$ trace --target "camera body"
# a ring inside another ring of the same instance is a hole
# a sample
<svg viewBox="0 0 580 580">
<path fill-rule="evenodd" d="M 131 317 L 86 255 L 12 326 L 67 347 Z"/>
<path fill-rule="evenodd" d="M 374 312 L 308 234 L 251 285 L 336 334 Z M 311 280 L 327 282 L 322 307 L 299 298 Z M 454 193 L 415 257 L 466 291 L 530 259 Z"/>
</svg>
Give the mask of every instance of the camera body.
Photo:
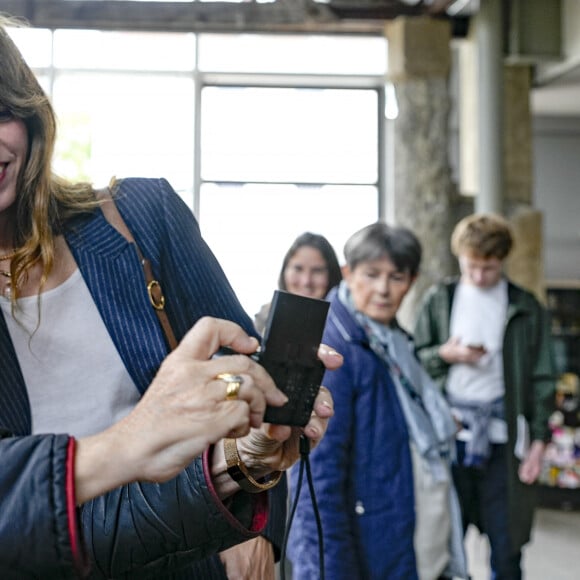
<svg viewBox="0 0 580 580">
<path fill-rule="evenodd" d="M 289 400 L 283 407 L 267 407 L 264 417 L 265 422 L 294 426 L 305 426 L 310 419 L 313 407 L 325 370 L 323 363 L 319 360 L 317 355 L 327 317 L 329 306 L 328 301 L 304 297 L 277 290 L 273 296 L 260 351 L 251 355 L 251 358 L 263 366 L 273 379 L 277 387 L 286 394 Z M 225 347 L 219 350 L 217 355 L 234 354 L 232 350 Z"/>
</svg>

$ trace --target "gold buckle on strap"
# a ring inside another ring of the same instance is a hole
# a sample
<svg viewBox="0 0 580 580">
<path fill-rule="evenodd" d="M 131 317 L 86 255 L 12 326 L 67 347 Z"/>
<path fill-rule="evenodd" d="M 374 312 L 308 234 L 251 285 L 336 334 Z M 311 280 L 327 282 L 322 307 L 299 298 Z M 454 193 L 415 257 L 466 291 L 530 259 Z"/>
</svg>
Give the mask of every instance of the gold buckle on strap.
<svg viewBox="0 0 580 580">
<path fill-rule="evenodd" d="M 150 302 L 156 310 L 163 310 L 165 305 L 165 299 L 160 286 L 159 282 L 157 280 L 153 280 L 148 283 L 147 288 L 148 293 Z"/>
</svg>

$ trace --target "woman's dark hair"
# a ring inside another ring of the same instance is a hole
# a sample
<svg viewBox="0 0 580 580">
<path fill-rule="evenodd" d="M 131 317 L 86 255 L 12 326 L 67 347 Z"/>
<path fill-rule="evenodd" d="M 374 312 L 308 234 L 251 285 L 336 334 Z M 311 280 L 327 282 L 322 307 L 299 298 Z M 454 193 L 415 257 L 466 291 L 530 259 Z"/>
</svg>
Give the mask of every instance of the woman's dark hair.
<svg viewBox="0 0 580 580">
<path fill-rule="evenodd" d="M 344 248 L 344 252 L 347 265 L 352 271 L 359 263 L 380 259 L 387 256 L 400 272 L 408 272 L 415 277 L 418 273 L 422 255 L 422 248 L 420 242 L 412 231 L 404 227 L 394 227 L 382 222 L 376 222 L 365 227 L 353 234 L 347 241 Z"/>
<path fill-rule="evenodd" d="M 284 278 L 284 273 L 290 260 L 299 249 L 303 247 L 311 247 L 317 249 L 322 255 L 327 267 L 328 273 L 328 285 L 326 293 L 339 284 L 342 279 L 342 274 L 335 251 L 327 239 L 322 235 L 309 232 L 305 232 L 296 238 L 288 250 L 284 258 L 278 280 L 278 288 L 282 290 L 287 290 Z"/>
</svg>

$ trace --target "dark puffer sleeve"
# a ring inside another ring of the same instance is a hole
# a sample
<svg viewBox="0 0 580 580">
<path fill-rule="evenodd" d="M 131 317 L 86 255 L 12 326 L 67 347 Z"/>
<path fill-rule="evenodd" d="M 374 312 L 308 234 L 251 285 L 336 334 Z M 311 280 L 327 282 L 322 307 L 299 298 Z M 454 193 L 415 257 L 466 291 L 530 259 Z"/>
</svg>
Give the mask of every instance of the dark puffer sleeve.
<svg viewBox="0 0 580 580">
<path fill-rule="evenodd" d="M 74 504 L 74 488 L 73 465 L 74 441 L 66 435 L 37 435 L 0 439 L 0 454 L 2 466 L 0 470 L 0 577 L 6 580 L 77 578 L 86 572 L 78 530 L 77 513 Z"/>
<path fill-rule="evenodd" d="M 208 467 L 207 452 L 177 477 L 163 484 L 145 483 L 134 483 L 115 490 L 84 505 L 82 511 L 82 521 L 85 539 L 94 560 L 92 578 L 138 578 L 157 577 L 252 537 L 262 530 L 266 520 L 267 494 L 236 494 L 227 509 L 218 499 L 206 474 Z"/>
</svg>

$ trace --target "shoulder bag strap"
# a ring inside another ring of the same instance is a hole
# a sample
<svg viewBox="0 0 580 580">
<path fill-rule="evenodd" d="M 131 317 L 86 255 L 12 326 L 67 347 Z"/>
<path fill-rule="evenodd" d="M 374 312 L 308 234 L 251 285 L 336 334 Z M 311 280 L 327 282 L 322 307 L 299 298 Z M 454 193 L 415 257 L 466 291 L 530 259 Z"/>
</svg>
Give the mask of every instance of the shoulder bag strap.
<svg viewBox="0 0 580 580">
<path fill-rule="evenodd" d="M 96 192 L 97 198 L 103 201 L 101 208 L 106 218 L 129 242 L 134 244 L 136 250 L 144 272 L 149 300 L 157 315 L 168 345 L 171 351 L 178 345 L 168 317 L 165 311 L 165 298 L 159 281 L 154 278 L 149 260 L 144 257 L 131 232 L 122 217 L 116 205 L 109 188 L 105 188 Z"/>
</svg>

